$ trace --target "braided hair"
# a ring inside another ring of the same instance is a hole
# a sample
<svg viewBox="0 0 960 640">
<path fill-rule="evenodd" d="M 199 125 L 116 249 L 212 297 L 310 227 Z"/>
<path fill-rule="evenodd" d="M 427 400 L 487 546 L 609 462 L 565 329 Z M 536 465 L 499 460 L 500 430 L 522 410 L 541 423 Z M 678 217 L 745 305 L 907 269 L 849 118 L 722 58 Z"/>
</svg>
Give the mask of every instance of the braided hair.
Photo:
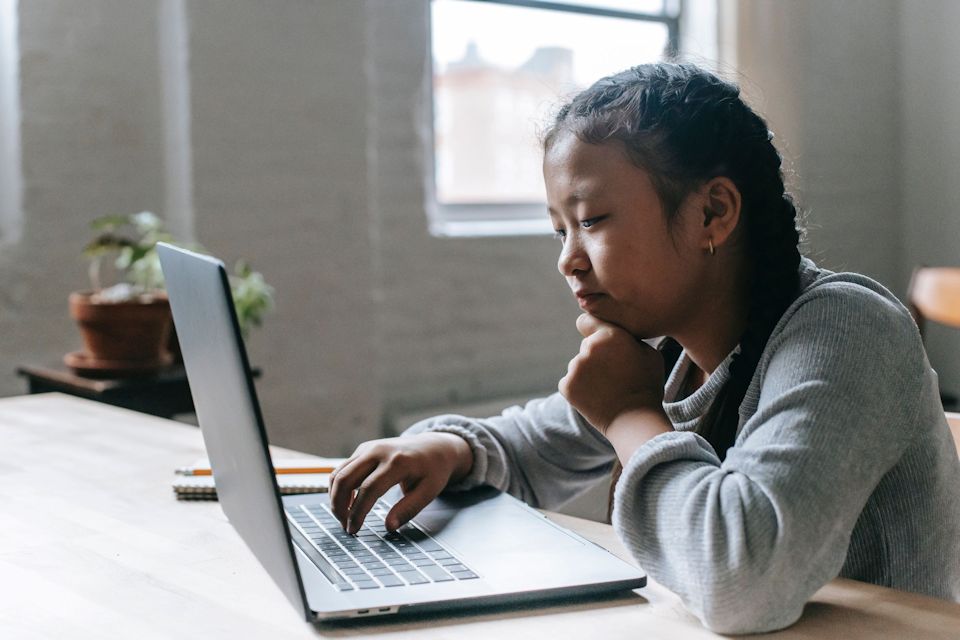
<svg viewBox="0 0 960 640">
<path fill-rule="evenodd" d="M 727 176 L 738 188 L 742 197 L 741 226 L 750 267 L 749 304 L 746 329 L 739 339 L 739 352 L 731 359 L 729 379 L 715 399 L 699 429 L 722 460 L 734 442 L 739 422 L 739 409 L 772 329 L 799 292 L 799 240 L 797 208 L 784 186 L 781 157 L 773 144 L 766 122 L 743 101 L 738 87 L 695 65 L 670 63 L 640 65 L 600 80 L 562 107 L 542 140 L 547 151 L 562 132 L 570 132 L 582 141 L 594 145 L 616 140 L 624 144 L 632 162 L 648 173 L 671 225 L 685 197 L 710 178 Z"/>
</svg>

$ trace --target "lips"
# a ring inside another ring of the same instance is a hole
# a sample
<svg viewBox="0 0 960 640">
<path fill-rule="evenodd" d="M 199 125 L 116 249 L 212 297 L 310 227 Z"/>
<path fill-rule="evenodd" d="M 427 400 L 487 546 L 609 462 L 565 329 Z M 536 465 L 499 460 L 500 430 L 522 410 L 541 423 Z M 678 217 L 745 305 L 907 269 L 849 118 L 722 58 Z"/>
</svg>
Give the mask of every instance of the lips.
<svg viewBox="0 0 960 640">
<path fill-rule="evenodd" d="M 580 307 L 585 309 L 596 304 L 605 294 L 598 292 L 593 292 L 582 290 L 580 291 L 575 291 L 574 294 Z"/>
<path fill-rule="evenodd" d="M 572 291 L 574 295 L 578 298 L 585 298 L 591 296 L 598 295 L 602 295 L 601 292 L 589 290 L 585 288 L 578 289 L 573 289 Z"/>
</svg>

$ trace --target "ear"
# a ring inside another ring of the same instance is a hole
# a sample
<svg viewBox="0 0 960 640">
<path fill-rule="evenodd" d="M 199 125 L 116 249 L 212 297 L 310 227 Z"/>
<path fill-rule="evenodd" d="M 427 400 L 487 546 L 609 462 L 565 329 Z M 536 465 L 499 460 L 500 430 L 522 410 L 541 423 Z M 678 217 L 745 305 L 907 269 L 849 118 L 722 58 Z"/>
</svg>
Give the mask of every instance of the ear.
<svg viewBox="0 0 960 640">
<path fill-rule="evenodd" d="M 711 242 L 714 247 L 719 247 L 723 245 L 729 240 L 739 221 L 741 212 L 742 198 L 739 190 L 732 180 L 724 176 L 718 176 L 707 181 L 699 190 L 703 203 L 700 234 L 703 246 L 706 250 Z"/>
</svg>

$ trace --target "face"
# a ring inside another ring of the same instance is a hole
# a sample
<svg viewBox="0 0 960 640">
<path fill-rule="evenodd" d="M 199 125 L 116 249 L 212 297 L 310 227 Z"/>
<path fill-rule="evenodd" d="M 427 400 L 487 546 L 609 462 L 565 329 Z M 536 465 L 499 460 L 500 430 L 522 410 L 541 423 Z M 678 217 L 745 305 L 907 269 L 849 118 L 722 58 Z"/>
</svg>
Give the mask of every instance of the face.
<svg viewBox="0 0 960 640">
<path fill-rule="evenodd" d="M 669 225 L 658 196 L 647 172 L 631 162 L 622 143 L 587 144 L 566 131 L 556 138 L 544 157 L 544 173 L 550 217 L 562 244 L 558 265 L 583 310 L 602 320 L 618 325 L 640 339 L 675 334 L 687 323 L 703 292 L 703 271 L 708 267 L 697 227 L 697 204 L 687 199 Z"/>
</svg>

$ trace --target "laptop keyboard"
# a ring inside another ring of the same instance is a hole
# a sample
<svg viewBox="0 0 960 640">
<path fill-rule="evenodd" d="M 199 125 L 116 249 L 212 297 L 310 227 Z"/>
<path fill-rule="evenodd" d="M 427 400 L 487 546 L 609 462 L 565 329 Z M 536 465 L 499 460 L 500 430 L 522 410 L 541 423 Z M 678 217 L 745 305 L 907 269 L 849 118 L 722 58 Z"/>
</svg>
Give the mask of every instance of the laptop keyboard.
<svg viewBox="0 0 960 640">
<path fill-rule="evenodd" d="M 473 579 L 479 577 L 433 538 L 413 525 L 408 524 L 389 534 L 383 522 L 390 507 L 381 499 L 369 513 L 355 537 L 347 533 L 326 505 L 298 505 L 286 507 L 287 516 L 291 523 L 310 543 L 320 556 L 310 558 L 338 590 L 372 589 Z"/>
</svg>

